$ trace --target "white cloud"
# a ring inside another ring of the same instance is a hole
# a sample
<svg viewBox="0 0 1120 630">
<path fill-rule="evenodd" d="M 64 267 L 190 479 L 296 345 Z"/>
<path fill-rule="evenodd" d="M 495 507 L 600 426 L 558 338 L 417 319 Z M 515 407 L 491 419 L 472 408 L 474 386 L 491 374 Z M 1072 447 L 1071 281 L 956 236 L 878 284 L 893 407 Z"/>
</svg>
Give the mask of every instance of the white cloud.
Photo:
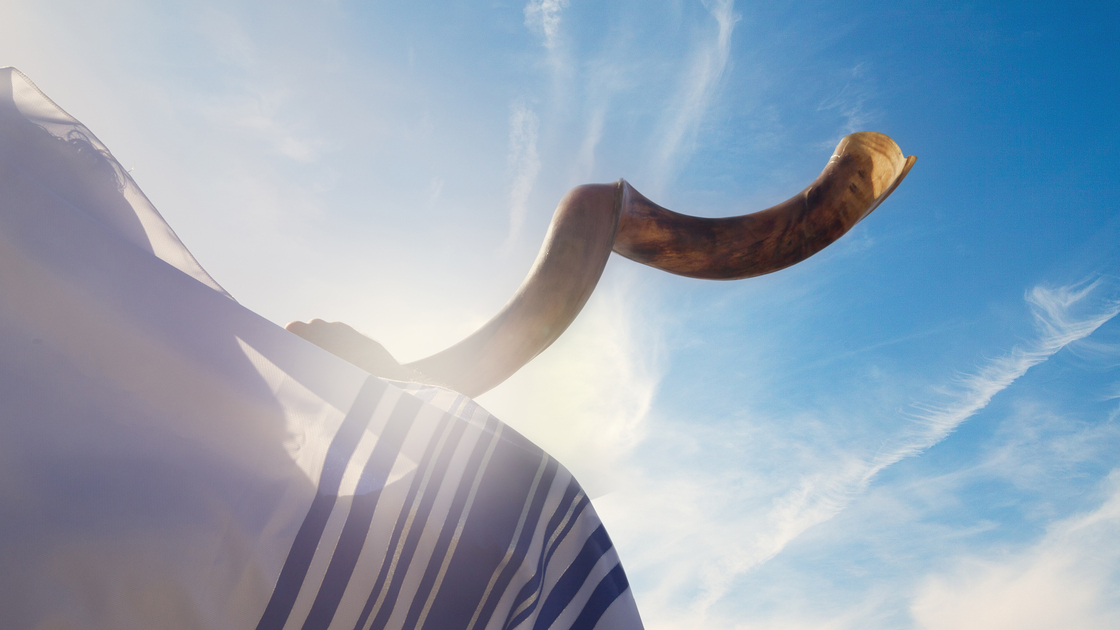
<svg viewBox="0 0 1120 630">
<path fill-rule="evenodd" d="M 1004 389 L 1030 369 L 1071 343 L 1083 339 L 1120 312 L 1120 302 L 1111 296 L 1104 299 L 1092 299 L 1094 290 L 1105 291 L 1100 279 L 1051 289 L 1043 286 L 1035 286 L 1026 296 L 1039 335 L 1034 342 L 1014 348 L 1007 354 L 991 361 L 975 373 L 959 377 L 953 385 L 943 390 L 942 401 L 915 406 L 919 409 L 914 416 L 919 423 L 896 447 L 878 456 L 868 471 L 869 478 L 887 466 L 933 445 L 945 437 L 965 420 L 987 405 L 993 396 Z"/>
<path fill-rule="evenodd" d="M 657 195 L 664 191 L 658 189 L 666 184 L 682 159 L 682 154 L 691 151 L 684 145 L 695 133 L 714 95 L 727 64 L 730 52 L 731 35 L 740 17 L 733 12 L 734 5 L 733 0 L 710 0 L 703 2 L 718 25 L 713 37 L 703 42 L 695 52 L 692 64 L 685 69 L 679 99 L 671 108 L 661 134 L 660 146 L 656 150 L 652 167 L 654 186 L 653 194 Z"/>
<path fill-rule="evenodd" d="M 1102 301 L 1089 298 L 1100 281 L 1055 288 L 1036 286 L 1025 296 L 1040 334 L 1033 342 L 1013 348 L 1008 354 L 992 360 L 975 373 L 957 378 L 955 387 L 946 390 L 940 403 L 919 405 L 914 427 L 883 444 L 872 458 L 852 457 L 838 466 L 804 477 L 795 489 L 778 498 L 767 515 L 766 534 L 756 538 L 753 544 L 738 543 L 719 565 L 704 577 L 706 596 L 700 601 L 710 604 L 723 597 L 735 576 L 770 559 L 808 528 L 831 518 L 849 504 L 854 497 L 864 492 L 872 479 L 888 466 L 924 451 L 945 438 L 963 422 L 988 405 L 993 396 L 1005 389 L 1032 367 L 1042 362 L 1069 344 L 1086 337 L 1120 312 L 1120 303 L 1110 296 Z"/>
<path fill-rule="evenodd" d="M 510 210 L 509 231 L 506 242 L 506 246 L 510 245 L 519 235 L 525 219 L 529 198 L 537 179 L 541 165 L 537 149 L 539 120 L 534 111 L 521 99 L 512 104 L 509 125 L 509 145 L 508 162 L 513 172 L 513 182 L 509 193 Z"/>
<path fill-rule="evenodd" d="M 843 118 L 842 135 L 867 130 L 869 124 L 878 116 L 877 112 L 867 109 L 866 105 L 874 96 L 874 91 L 866 69 L 862 63 L 854 66 L 849 72 L 849 76 L 843 88 L 835 95 L 825 100 L 818 106 L 817 111 L 836 111 Z M 832 148 L 837 139 L 832 139 L 826 142 L 828 148 Z"/>
<path fill-rule="evenodd" d="M 551 50 L 555 48 L 557 44 L 562 12 L 569 4 L 569 0 L 530 0 L 524 8 L 525 24 L 531 31 L 543 37 L 545 47 Z"/>
<path fill-rule="evenodd" d="M 638 586 L 639 602 L 655 620 L 650 628 L 730 627 L 729 620 L 712 617 L 711 609 L 732 592 L 736 579 L 772 559 L 807 530 L 834 517 L 865 492 L 871 480 L 885 468 L 901 460 L 920 453 L 947 437 L 956 427 L 989 404 L 993 396 L 1061 349 L 1085 337 L 1120 312 L 1120 304 L 1099 281 L 1054 288 L 1036 287 L 1025 296 L 1038 330 L 1037 337 L 990 361 L 974 373 L 955 378 L 951 387 L 942 389 L 938 402 L 918 406 L 907 427 L 876 444 L 860 444 L 837 450 L 827 446 L 806 454 L 803 471 L 797 474 L 797 466 L 784 467 L 795 476 L 765 477 L 765 471 L 739 467 L 715 475 L 695 472 L 671 459 L 634 463 L 632 487 L 595 502 L 606 522 L 627 537 L 627 565 L 649 577 Z M 695 450 L 713 457 L 729 448 L 728 443 L 772 440 L 781 437 L 758 432 L 730 435 L 725 427 L 691 427 L 687 434 L 671 438 L 679 453 Z"/>
<path fill-rule="evenodd" d="M 1048 630 L 1056 628 L 1076 628 L 1080 630 L 1111 629 L 1120 626 L 1120 584 L 1117 579 L 1120 550 L 1115 541 L 1120 540 L 1120 471 L 1113 471 L 1107 481 L 1109 496 L 1097 510 L 1058 522 L 1040 542 L 1024 552 L 1001 558 L 970 557 L 958 560 L 953 570 L 928 577 L 913 600 L 911 612 L 917 627 L 923 630 Z"/>
<path fill-rule="evenodd" d="M 582 183 L 589 180 L 594 169 L 596 149 L 603 135 L 606 112 L 606 106 L 597 108 L 591 113 L 587 125 L 587 129 L 579 150 L 573 162 L 573 180 Z"/>
</svg>

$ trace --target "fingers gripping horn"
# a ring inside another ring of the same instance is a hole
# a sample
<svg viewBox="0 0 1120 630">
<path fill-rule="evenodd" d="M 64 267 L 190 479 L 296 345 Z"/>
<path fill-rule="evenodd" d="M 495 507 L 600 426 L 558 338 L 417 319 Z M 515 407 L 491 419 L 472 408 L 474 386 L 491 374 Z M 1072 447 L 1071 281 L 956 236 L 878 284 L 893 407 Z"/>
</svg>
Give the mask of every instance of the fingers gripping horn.
<svg viewBox="0 0 1120 630">
<path fill-rule="evenodd" d="M 915 157 L 905 157 L 890 137 L 874 132 L 862 132 L 843 137 L 821 175 L 801 193 L 771 208 L 743 216 L 711 219 L 678 214 L 654 204 L 623 180 L 613 184 L 586 185 L 573 189 L 560 201 L 535 264 L 513 298 L 487 324 L 457 344 L 430 357 L 399 367 L 379 345 L 343 324 L 314 320 L 309 324 L 294 322 L 287 328 L 346 359 L 379 375 L 442 385 L 474 397 L 501 383 L 555 341 L 577 316 L 595 288 L 612 250 L 637 262 L 687 277 L 728 280 L 752 277 L 783 269 L 811 256 L 843 235 L 891 194 L 914 164 Z"/>
</svg>

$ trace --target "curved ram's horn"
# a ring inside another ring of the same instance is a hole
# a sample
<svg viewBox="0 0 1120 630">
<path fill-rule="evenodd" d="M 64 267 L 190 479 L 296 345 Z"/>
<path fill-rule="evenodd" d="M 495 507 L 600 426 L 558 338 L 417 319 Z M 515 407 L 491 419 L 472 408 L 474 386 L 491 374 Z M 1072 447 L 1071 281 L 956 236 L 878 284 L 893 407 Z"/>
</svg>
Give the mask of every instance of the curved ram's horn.
<svg viewBox="0 0 1120 630">
<path fill-rule="evenodd" d="M 384 364 L 383 348 L 342 323 L 289 323 L 289 329 L 361 367 L 386 365 L 373 373 L 442 385 L 474 397 L 502 382 L 556 340 L 578 314 L 598 282 L 612 249 L 627 258 L 677 274 L 708 279 L 734 279 L 756 276 L 788 267 L 814 254 L 837 239 L 880 204 L 904 178 L 916 159 L 904 156 L 891 138 L 875 132 L 862 132 L 843 137 L 821 175 L 800 194 L 767 210 L 739 217 L 708 219 L 678 214 L 655 205 L 625 182 L 576 187 L 560 202 L 534 266 L 516 294 L 494 318 L 463 341 L 431 357 L 402 366 Z M 371 351 L 378 360 L 366 360 Z"/>
<path fill-rule="evenodd" d="M 626 184 L 627 203 L 622 213 L 614 251 L 630 259 L 676 274 L 698 278 L 727 280 L 758 276 L 788 267 L 809 257 L 837 239 L 878 206 L 899 184 L 915 162 L 915 157 L 904 157 L 897 144 L 886 135 L 874 132 L 860 132 L 843 137 L 823 171 L 811 185 L 794 197 L 769 209 L 742 216 L 711 219 L 679 214 L 656 205 Z"/>
<path fill-rule="evenodd" d="M 585 185 L 575 188 L 561 200 L 551 222 L 543 245 L 529 274 L 516 293 L 497 315 L 480 329 L 457 344 L 435 355 L 406 365 L 413 369 L 468 396 L 476 396 L 501 383 L 555 341 L 576 317 L 594 290 L 610 255 L 619 221 L 622 185 L 616 184 Z"/>
</svg>

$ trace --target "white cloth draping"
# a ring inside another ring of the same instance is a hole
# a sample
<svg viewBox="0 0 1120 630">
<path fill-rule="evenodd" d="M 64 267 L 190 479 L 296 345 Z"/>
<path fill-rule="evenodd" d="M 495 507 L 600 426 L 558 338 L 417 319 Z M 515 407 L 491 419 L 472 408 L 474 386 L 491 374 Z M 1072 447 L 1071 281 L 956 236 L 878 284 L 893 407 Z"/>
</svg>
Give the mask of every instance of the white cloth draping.
<svg viewBox="0 0 1120 630">
<path fill-rule="evenodd" d="M 0 626 L 7 628 L 218 628 L 429 628 L 641 628 L 638 614 L 615 550 L 583 491 L 559 463 L 464 397 L 450 391 L 377 379 L 241 307 L 204 271 L 105 147 L 16 70 L 0 69 Z"/>
</svg>

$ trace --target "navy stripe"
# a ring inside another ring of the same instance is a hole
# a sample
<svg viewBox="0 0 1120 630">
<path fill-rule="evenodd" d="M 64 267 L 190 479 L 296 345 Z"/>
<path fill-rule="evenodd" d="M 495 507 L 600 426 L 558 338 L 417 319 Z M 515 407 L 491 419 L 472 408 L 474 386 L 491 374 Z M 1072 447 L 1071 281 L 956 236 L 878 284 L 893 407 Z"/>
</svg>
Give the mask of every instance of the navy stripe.
<svg viewBox="0 0 1120 630">
<path fill-rule="evenodd" d="M 539 520 L 558 468 L 556 460 L 550 458 L 545 472 L 537 489 L 537 493 L 533 500 L 519 539 L 510 560 L 495 583 L 487 601 L 483 606 L 474 628 L 485 628 L 507 587 L 520 568 L 537 529 L 535 525 Z"/>
<path fill-rule="evenodd" d="M 440 569 L 447 554 L 459 520 L 464 510 L 474 481 L 481 472 L 482 461 L 486 452 L 495 438 L 494 432 L 497 427 L 497 421 L 491 416 L 488 420 L 487 425 L 477 443 L 465 469 L 440 534 L 421 579 L 402 627 L 409 628 L 415 627 Z"/>
<path fill-rule="evenodd" d="M 583 510 L 590 504 L 590 500 L 584 495 L 580 499 L 564 528 L 547 552 L 543 549 L 536 574 L 522 589 L 510 610 L 509 617 L 503 628 L 515 628 L 531 616 L 543 597 L 544 577 L 552 557 L 575 525 Z M 529 597 L 535 597 L 534 601 L 524 610 L 515 616 L 513 614 Z M 558 509 L 554 520 L 558 522 L 565 512 L 566 508 L 564 510 Z M 578 484 L 573 480 L 570 490 L 575 494 L 579 489 Z"/>
<path fill-rule="evenodd" d="M 416 525 L 408 535 L 401 555 L 399 567 L 389 586 L 384 603 L 370 626 L 371 630 L 383 630 L 387 624 L 394 607 L 400 590 L 426 524 L 437 494 L 437 491 L 428 492 L 416 519 Z M 490 416 L 472 452 L 462 479 L 473 478 L 472 470 L 476 470 L 487 447 L 486 436 L 493 433 L 497 426 L 497 420 Z M 448 449 L 448 460 L 432 477 L 437 489 L 446 476 L 446 470 L 455 449 Z M 467 421 L 456 422 L 456 430 L 461 433 L 468 425 Z M 460 484 L 458 491 L 465 492 L 469 491 L 469 484 Z M 446 533 L 446 522 L 458 517 L 449 514 L 443 526 Z M 463 485 L 468 485 L 467 491 L 463 491 Z"/>
<path fill-rule="evenodd" d="M 591 595 L 580 614 L 570 628 L 570 630 L 593 630 L 598 621 L 609 607 L 628 587 L 628 582 L 620 562 L 600 582 Z"/>
<path fill-rule="evenodd" d="M 580 513 L 591 503 L 585 494 L 572 511 L 572 515 L 556 540 L 552 540 L 552 546 L 547 549 L 541 549 L 541 557 L 536 568 L 536 572 L 527 584 L 525 583 L 506 616 L 506 620 L 503 629 L 515 628 L 532 616 L 533 612 L 540 603 L 544 596 L 544 575 L 548 572 L 549 564 L 559 548 L 579 519 Z M 533 601 L 522 611 L 514 616 L 514 612 L 521 607 L 522 603 L 531 599 Z M 579 484 L 573 479 L 572 484 L 578 492 Z M 565 511 L 557 510 L 557 518 L 562 517 Z"/>
<path fill-rule="evenodd" d="M 559 536 L 553 541 L 551 548 L 546 546 L 581 489 L 573 477 L 548 523 L 542 541 L 542 546 L 535 573 L 523 587 L 514 600 L 511 611 L 515 610 L 536 591 L 542 578 L 543 570 L 546 564 L 546 559 L 559 543 L 563 540 L 563 536 Z M 568 524 L 569 528 L 577 515 L 573 513 L 572 518 Z"/>
<path fill-rule="evenodd" d="M 367 461 L 359 480 L 353 501 L 326 573 L 302 630 L 326 630 L 334 616 L 357 562 L 371 525 L 372 517 L 389 474 L 399 455 L 400 449 L 423 403 L 410 395 L 405 394 L 399 399 L 376 443 Z"/>
<path fill-rule="evenodd" d="M 297 597 L 336 500 L 342 477 L 353 453 L 377 405 L 387 389 L 387 383 L 371 376 L 363 384 L 327 451 L 316 495 L 294 540 L 279 576 L 270 600 L 257 625 L 257 630 L 281 630 L 285 624 Z"/>
<path fill-rule="evenodd" d="M 386 577 L 391 561 L 396 549 L 396 542 L 386 550 L 386 561 L 367 602 L 367 609 L 373 606 L 378 598 L 382 598 L 383 602 L 370 626 L 372 628 L 384 627 L 396 604 L 396 600 L 420 541 L 439 493 L 440 482 L 445 477 L 467 427 L 466 423 L 453 420 L 452 432 L 443 447 L 429 481 L 429 486 L 417 507 L 416 514 L 408 530 L 404 532 L 404 539 L 395 572 L 390 579 Z M 403 528 L 408 516 L 403 514 L 399 525 Z M 385 587 L 385 579 L 389 579 L 389 583 Z"/>
<path fill-rule="evenodd" d="M 452 433 L 444 443 L 443 450 L 437 453 L 438 438 L 446 429 L 447 423 L 455 421 L 446 413 L 441 419 L 432 440 L 430 440 L 404 502 L 388 543 L 378 576 L 365 605 L 355 625 L 355 630 L 363 628 L 381 591 L 388 574 L 394 553 L 402 535 L 414 502 L 427 470 L 434 465 L 446 467 L 462 433 L 462 423 L 457 423 L 459 427 L 453 427 Z M 419 509 L 414 523 L 422 523 Z M 455 428 L 459 429 L 456 433 Z"/>
<path fill-rule="evenodd" d="M 576 558 L 553 587 L 542 607 L 534 625 L 534 630 L 543 630 L 549 627 L 568 605 L 587 579 L 592 569 L 605 552 L 611 549 L 612 544 L 603 524 L 599 526 L 587 540 Z"/>
</svg>

